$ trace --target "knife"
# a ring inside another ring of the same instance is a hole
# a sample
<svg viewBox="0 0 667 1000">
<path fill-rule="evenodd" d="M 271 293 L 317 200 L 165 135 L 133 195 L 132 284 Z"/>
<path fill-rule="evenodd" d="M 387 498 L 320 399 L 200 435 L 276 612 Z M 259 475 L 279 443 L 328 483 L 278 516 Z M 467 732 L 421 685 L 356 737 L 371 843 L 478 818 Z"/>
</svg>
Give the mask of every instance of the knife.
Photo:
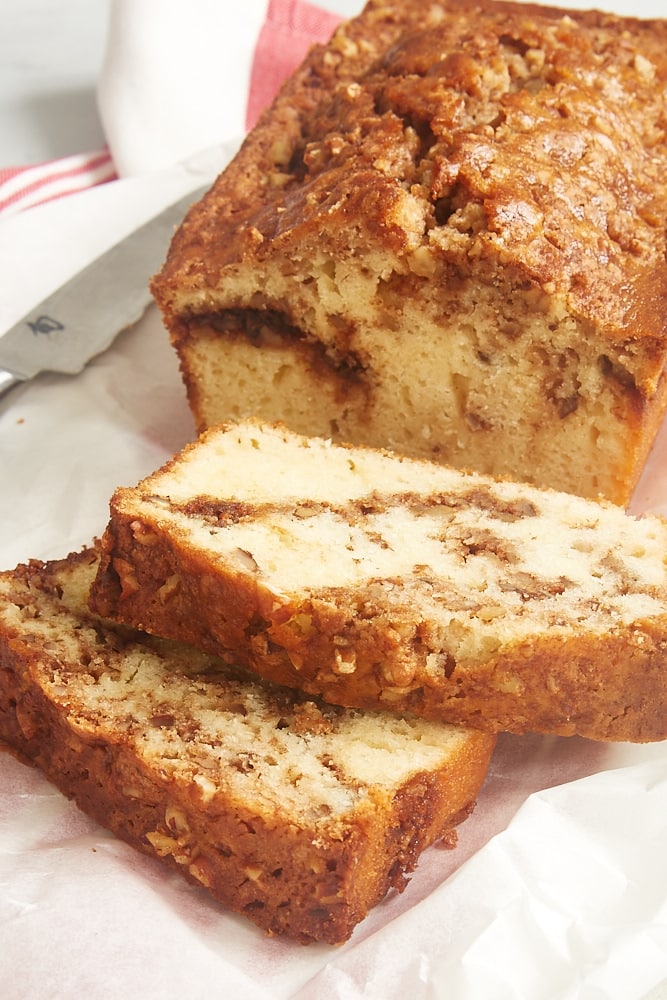
<svg viewBox="0 0 667 1000">
<path fill-rule="evenodd" d="M 181 222 L 188 208 L 208 190 L 210 183 L 191 191 L 107 250 L 40 303 L 0 338 L 0 396 L 16 385 L 46 371 L 70 374 L 78 374 L 92 358 L 106 349 L 120 332 L 139 320 L 152 300 L 148 282 L 163 263 L 174 228 Z"/>
</svg>

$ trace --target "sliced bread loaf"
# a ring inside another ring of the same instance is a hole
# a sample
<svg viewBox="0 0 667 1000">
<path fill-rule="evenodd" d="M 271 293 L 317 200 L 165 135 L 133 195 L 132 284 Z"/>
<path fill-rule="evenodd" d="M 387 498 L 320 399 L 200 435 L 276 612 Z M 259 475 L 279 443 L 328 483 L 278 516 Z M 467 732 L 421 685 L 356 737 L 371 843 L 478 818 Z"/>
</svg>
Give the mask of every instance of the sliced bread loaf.
<svg viewBox="0 0 667 1000">
<path fill-rule="evenodd" d="M 137 848 L 159 858 L 270 933 L 290 935 L 302 941 L 341 942 L 392 886 L 401 889 L 424 847 L 443 837 L 454 843 L 454 826 L 468 815 L 485 776 L 495 740 L 484 733 L 387 714 L 335 709 L 286 689 L 264 683 L 193 649 L 138 634 L 95 617 L 87 608 L 88 590 L 97 568 L 97 553 L 88 551 L 51 564 L 34 563 L 0 575 L 0 739 L 36 765 L 89 815 Z"/>
<path fill-rule="evenodd" d="M 633 518 L 614 505 L 471 474 L 377 450 L 335 445 L 324 439 L 302 437 L 282 427 L 252 421 L 212 429 L 135 488 L 121 488 L 113 495 L 100 572 L 92 590 L 92 606 L 100 613 L 239 662 L 266 677 L 319 695 L 332 704 L 393 709 L 496 731 L 574 733 L 598 739 L 649 741 L 667 737 L 667 525 L 657 517 Z"/>
</svg>

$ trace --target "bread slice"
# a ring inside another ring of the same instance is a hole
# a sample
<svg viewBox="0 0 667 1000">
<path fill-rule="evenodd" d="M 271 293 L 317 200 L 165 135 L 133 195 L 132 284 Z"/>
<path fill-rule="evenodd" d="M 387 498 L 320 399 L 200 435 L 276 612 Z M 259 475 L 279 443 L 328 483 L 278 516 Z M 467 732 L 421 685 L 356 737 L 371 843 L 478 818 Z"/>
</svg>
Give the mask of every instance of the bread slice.
<svg viewBox="0 0 667 1000">
<path fill-rule="evenodd" d="M 655 517 L 633 519 L 617 506 L 472 474 L 379 451 L 300 436 L 282 427 L 252 421 L 211 429 L 139 486 L 115 491 L 100 570 L 91 593 L 94 608 L 105 615 L 231 658 L 268 678 L 317 694 L 329 703 L 390 709 L 489 729 L 583 735 L 597 739 L 648 741 L 667 737 L 667 523 Z"/>
<path fill-rule="evenodd" d="M 290 935 L 302 941 L 342 942 L 391 887 L 401 889 L 424 847 L 443 837 L 455 844 L 455 826 L 470 813 L 491 757 L 495 739 L 475 731 L 390 715 L 337 709 L 306 698 L 296 692 L 258 681 L 208 655 L 104 622 L 87 611 L 87 595 L 98 561 L 92 549 L 48 565 L 37 562 L 0 575 L 0 739 L 36 765 L 88 814 L 140 850 L 156 856 L 270 933 Z"/>
<path fill-rule="evenodd" d="M 338 29 L 328 46 L 313 49 L 208 194 L 189 214 L 173 240 L 166 263 L 152 286 L 179 359 L 198 429 L 250 416 L 286 423 L 298 432 L 395 450 L 467 468 L 627 504 L 665 409 L 667 341 L 667 22 L 485 0 L 381 0 Z"/>
</svg>

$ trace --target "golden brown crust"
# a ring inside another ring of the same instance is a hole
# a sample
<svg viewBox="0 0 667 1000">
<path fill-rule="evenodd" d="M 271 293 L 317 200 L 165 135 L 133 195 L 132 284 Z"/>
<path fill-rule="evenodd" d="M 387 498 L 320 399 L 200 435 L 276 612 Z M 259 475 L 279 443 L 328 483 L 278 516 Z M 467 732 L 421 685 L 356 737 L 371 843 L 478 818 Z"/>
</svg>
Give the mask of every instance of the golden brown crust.
<svg viewBox="0 0 667 1000">
<path fill-rule="evenodd" d="M 295 429 L 399 450 L 627 503 L 665 407 L 667 152 L 667 23 L 505 2 L 376 2 L 337 31 L 328 47 L 316 47 L 248 137 L 240 152 L 179 230 L 152 288 L 178 352 L 197 426 L 252 415 L 289 422 Z M 265 330 L 285 344 L 283 363 L 265 369 L 257 356 L 248 379 L 267 384 L 241 391 L 224 370 L 231 370 L 242 338 L 261 349 Z M 310 395 L 309 413 L 295 412 L 280 373 L 298 369 Z M 313 344 L 326 368 L 315 375 L 309 365 Z M 424 399 L 415 398 L 419 383 L 425 382 Z M 348 380 L 351 400 L 339 389 Z"/>
<path fill-rule="evenodd" d="M 0 739 L 37 766 L 88 814 L 141 851 L 159 858 L 233 910 L 246 915 L 267 932 L 335 944 L 348 938 L 355 926 L 392 886 L 400 891 L 424 847 L 441 837 L 451 838 L 453 827 L 468 815 L 490 760 L 494 738 L 443 730 L 443 740 L 452 740 L 450 751 L 438 750 L 438 764 L 416 768 L 403 780 L 367 783 L 347 773 L 335 750 L 345 715 L 290 692 L 260 686 L 211 660 L 100 620 L 85 610 L 85 596 L 98 557 L 91 551 L 54 564 L 35 563 L 0 576 Z M 309 792 L 306 777 L 300 801 L 290 784 L 282 788 L 283 806 L 277 804 L 270 771 L 278 765 L 264 758 L 263 729 L 294 727 L 293 780 L 316 759 L 320 744 L 328 754 L 328 773 L 339 767 L 338 786 L 350 802 L 336 811 L 323 792 Z M 379 722 L 357 746 L 360 754 L 389 734 Z M 402 744 L 406 753 L 419 752 L 417 741 L 409 738 Z M 248 718 L 246 734 L 234 742 L 240 726 Z"/>
<path fill-rule="evenodd" d="M 415 0 L 402 4 L 370 3 L 363 17 L 345 24 L 328 48 L 317 47 L 246 141 L 240 154 L 177 232 L 165 269 L 153 284 L 159 302 L 166 305 L 182 285 L 216 288 L 223 268 L 247 255 L 262 260 L 301 228 L 314 229 L 324 216 L 370 230 L 397 253 L 406 248 L 407 232 L 391 219 L 403 186 L 416 184 L 432 206 L 426 232 L 437 225 L 446 198 L 450 218 L 458 206 L 483 206 L 484 214 L 470 240 L 439 240 L 445 258 L 459 269 L 469 269 L 469 260 L 481 255 L 495 271 L 499 256 L 526 281 L 569 293 L 574 309 L 609 332 L 632 329 L 632 336 L 651 336 L 657 322 L 644 283 L 657 281 L 659 301 L 665 298 L 664 223 L 667 194 L 663 181 L 667 23 L 522 4 L 454 2 L 427 5 Z M 429 132 L 430 151 L 410 149 L 405 124 Z M 326 238 L 338 238 L 342 251 L 350 231 L 346 224 Z M 378 168 L 380 154 L 395 161 Z M 280 182 L 266 183 L 282 167 Z M 320 186 L 327 199 L 318 209 Z M 494 124 L 485 128 L 475 123 L 481 118 Z M 642 315 L 647 301 L 651 317 Z"/>
</svg>

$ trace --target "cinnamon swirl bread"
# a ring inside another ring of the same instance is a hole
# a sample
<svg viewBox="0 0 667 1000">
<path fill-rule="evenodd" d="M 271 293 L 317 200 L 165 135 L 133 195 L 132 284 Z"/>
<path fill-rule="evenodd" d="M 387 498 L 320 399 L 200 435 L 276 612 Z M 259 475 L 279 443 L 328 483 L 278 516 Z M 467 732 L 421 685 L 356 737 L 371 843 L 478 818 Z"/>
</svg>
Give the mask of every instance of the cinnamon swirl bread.
<svg viewBox="0 0 667 1000">
<path fill-rule="evenodd" d="M 139 486 L 115 491 L 100 569 L 90 596 L 98 613 L 237 661 L 264 676 L 342 705 L 391 709 L 494 731 L 573 733 L 599 739 L 647 741 L 667 738 L 667 523 L 656 517 L 633 518 L 614 505 L 473 474 L 387 452 L 340 445 L 253 421 L 211 429 Z"/>
<path fill-rule="evenodd" d="M 339 710 L 293 691 L 258 681 L 210 656 L 115 625 L 90 614 L 85 603 L 98 558 L 92 550 L 50 564 L 34 563 L 0 574 L 0 739 L 36 765 L 89 815 L 141 851 L 154 856 L 269 933 L 339 944 L 391 887 L 401 890 L 424 848 L 440 837 L 453 847 L 456 825 L 469 814 L 486 773 L 495 740 L 479 732 L 382 713 Z"/>
<path fill-rule="evenodd" d="M 340 26 L 327 46 L 315 48 L 258 123 L 235 158 L 176 233 L 165 264 L 152 287 L 179 358 L 198 428 L 250 416 L 283 421 L 299 432 L 375 446 L 627 504 L 664 411 L 667 316 L 667 22 L 488 0 L 371 0 L 360 17 Z"/>
</svg>

